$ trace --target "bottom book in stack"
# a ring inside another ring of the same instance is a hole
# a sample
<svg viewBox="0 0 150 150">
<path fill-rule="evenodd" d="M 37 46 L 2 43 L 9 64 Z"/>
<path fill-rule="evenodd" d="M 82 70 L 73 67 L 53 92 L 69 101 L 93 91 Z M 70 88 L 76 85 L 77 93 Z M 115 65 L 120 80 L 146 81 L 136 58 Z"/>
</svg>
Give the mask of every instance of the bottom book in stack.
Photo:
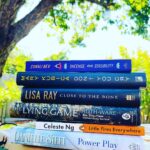
<svg viewBox="0 0 150 150">
<path fill-rule="evenodd" d="M 78 150 L 131 150 L 144 150 L 143 140 L 141 136 L 123 135 L 112 134 L 96 133 L 83 133 L 83 128 L 84 124 L 78 124 L 62 123 L 38 122 L 28 122 L 30 123 L 26 123 L 19 125 L 19 124 L 16 126 L 8 130 L 3 131 L 3 133 L 7 133 L 8 138 L 8 142 L 19 144 L 29 145 L 33 146 L 37 146 L 53 148 L 67 149 Z M 128 127 L 128 130 L 126 126 L 119 127 L 118 125 L 118 129 L 124 128 L 125 132 L 128 132 L 128 134 L 136 132 L 141 133 L 136 135 L 144 134 L 143 133 L 143 127 Z M 63 129 L 56 130 L 51 129 L 51 131 L 44 129 L 45 130 L 38 129 L 39 124 L 42 127 L 44 124 L 50 128 L 50 126 L 58 126 Z M 63 130 L 65 126 L 76 128 L 75 130 Z M 101 125 L 94 125 L 101 128 L 109 129 L 109 126 Z M 117 131 L 117 126 L 112 125 L 111 128 L 115 128 Z M 83 126 L 82 127 L 81 131 L 79 126 Z M 89 126 L 91 126 L 92 127 L 93 126 L 89 124 Z"/>
</svg>

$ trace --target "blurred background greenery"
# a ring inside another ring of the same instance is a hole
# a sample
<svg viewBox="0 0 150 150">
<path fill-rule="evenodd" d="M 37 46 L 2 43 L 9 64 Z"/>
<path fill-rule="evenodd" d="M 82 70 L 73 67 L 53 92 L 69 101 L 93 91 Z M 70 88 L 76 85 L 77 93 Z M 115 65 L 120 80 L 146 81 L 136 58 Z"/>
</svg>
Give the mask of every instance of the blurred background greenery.
<svg viewBox="0 0 150 150">
<path fill-rule="evenodd" d="M 11 102 L 16 100 L 20 100 L 20 94 L 21 96 L 20 88 L 16 84 L 16 72 L 25 70 L 25 62 L 28 60 L 34 60 L 33 53 L 39 56 L 40 60 L 64 60 L 71 59 L 70 54 L 74 52 L 74 51 L 78 51 L 77 55 L 72 58 L 79 59 L 81 55 L 84 55 L 84 58 L 88 59 L 92 53 L 96 53 L 95 46 L 100 52 L 96 54 L 103 54 L 101 57 L 97 56 L 97 58 L 108 59 L 115 59 L 114 55 L 118 54 L 117 58 L 122 59 L 132 59 L 132 72 L 145 72 L 147 76 L 147 85 L 146 89 L 142 89 L 141 111 L 142 119 L 142 123 L 150 123 L 150 53 L 150 49 L 148 46 L 146 50 L 141 47 L 134 49 L 129 48 L 129 45 L 132 45 L 132 41 L 125 44 L 127 45 L 122 45 L 122 43 L 118 43 L 118 49 L 112 49 L 108 52 L 107 56 L 104 54 L 108 51 L 101 45 L 109 45 L 113 48 L 114 40 L 116 37 L 116 27 L 120 34 L 121 35 L 129 35 L 133 37 L 139 37 L 150 44 L 150 20 L 150 4 L 149 0 L 80 0 L 56 0 L 56 6 L 51 8 L 48 13 L 43 19 L 40 23 L 42 23 L 42 28 L 38 32 L 34 29 L 34 36 L 30 36 L 30 34 L 26 33 L 26 37 L 30 37 L 26 44 L 25 42 L 27 38 L 22 37 L 15 43 L 13 43 L 13 49 L 9 55 L 5 64 L 3 71 L 3 75 L 0 79 L 0 113 L 4 108 L 5 103 L 9 104 Z M 17 5 L 17 9 L 14 16 L 10 15 L 14 20 L 8 25 L 16 25 L 20 19 L 24 19 L 24 15 L 25 16 L 40 3 L 40 4 L 45 3 L 45 1 L 39 0 L 27 0 L 19 5 Z M 112 34 L 111 38 L 109 42 L 108 41 L 109 36 L 106 36 L 106 40 L 105 42 L 102 35 L 97 36 L 99 44 L 98 46 L 93 42 L 91 42 L 96 32 L 100 31 L 108 31 Z M 39 45 L 34 49 L 30 50 L 31 54 L 27 54 L 28 49 L 27 45 Z M 88 43 L 93 43 L 93 48 L 89 54 L 88 47 Z M 9 5 L 4 0 L 0 5 L 0 6 Z M 33 42 L 39 35 L 40 41 L 35 43 Z M 44 41 L 48 39 L 49 41 L 48 45 L 46 48 Z M 23 27 L 28 29 L 27 24 L 32 23 L 32 19 Z M 1 53 L 5 51 L 2 49 L 0 53 L 0 56 L 4 56 Z M 41 38 L 44 33 L 46 38 Z M 21 48 L 23 44 L 24 41 L 24 50 Z M 43 54 L 46 54 L 46 57 L 42 58 Z M 53 48 L 53 53 L 49 54 L 52 50 Z M 21 28 L 17 28 L 16 33 L 17 31 Z M 0 11 L 3 9 L 0 7 Z M 84 42 L 88 39 L 88 42 Z M 40 46 L 40 51 L 42 52 L 38 51 Z M 19 43 L 20 39 L 22 41 Z M 0 57 L 0 62 L 2 58 Z M 12 26 L 9 27 L 12 29 Z M 54 39 L 52 40 L 52 36 Z"/>
</svg>

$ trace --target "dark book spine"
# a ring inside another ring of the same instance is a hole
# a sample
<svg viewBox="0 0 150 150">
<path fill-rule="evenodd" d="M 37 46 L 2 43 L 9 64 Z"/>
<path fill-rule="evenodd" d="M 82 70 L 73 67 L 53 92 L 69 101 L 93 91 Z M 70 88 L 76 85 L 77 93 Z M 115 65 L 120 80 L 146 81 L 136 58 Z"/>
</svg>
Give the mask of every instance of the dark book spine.
<svg viewBox="0 0 150 150">
<path fill-rule="evenodd" d="M 141 121 L 140 120 L 140 110 L 139 108 L 115 107 L 102 106 L 84 105 L 76 105 L 56 104 L 47 104 L 27 103 L 20 103 L 16 102 L 10 106 L 9 111 L 10 117 L 21 118 L 26 118 L 35 119 L 38 121 L 43 121 L 64 122 L 84 123 L 103 124 L 124 125 L 140 125 Z"/>
<path fill-rule="evenodd" d="M 27 61 L 26 64 L 26 71 L 45 71 L 50 72 L 48 71 L 59 72 L 95 72 L 131 72 L 131 60 L 125 59 L 127 60 L 123 60 L 119 59 L 121 60 L 69 60 L 63 61 L 65 60 L 53 61 Z"/>
<path fill-rule="evenodd" d="M 22 72 L 18 72 L 17 77 L 17 84 L 20 85 L 28 86 L 33 87 L 49 87 L 74 88 L 119 88 L 117 89 L 124 88 L 128 89 L 144 87 L 146 86 L 146 77 L 145 73 L 83 73 L 77 72 L 79 73 L 69 72 Z"/>
<path fill-rule="evenodd" d="M 40 103 L 67 104 L 89 105 L 105 106 L 109 106 L 128 107 L 139 107 L 140 105 L 140 90 L 138 89 L 131 89 L 133 90 L 127 89 L 113 89 L 115 90 L 109 89 L 64 89 L 44 88 L 25 88 L 25 86 L 22 90 L 21 96 L 21 100 L 24 102 Z"/>
</svg>

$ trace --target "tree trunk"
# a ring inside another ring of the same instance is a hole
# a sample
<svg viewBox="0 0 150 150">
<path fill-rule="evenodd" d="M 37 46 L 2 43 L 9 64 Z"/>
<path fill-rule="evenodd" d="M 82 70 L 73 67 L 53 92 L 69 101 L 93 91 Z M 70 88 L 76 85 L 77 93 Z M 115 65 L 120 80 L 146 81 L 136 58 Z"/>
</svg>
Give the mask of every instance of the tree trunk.
<svg viewBox="0 0 150 150">
<path fill-rule="evenodd" d="M 3 48 L 0 52 L 0 78 L 2 76 L 3 70 L 8 57 L 10 52 L 12 52 L 10 51 L 14 49 L 12 48 L 14 48 L 16 44 L 13 45 L 8 43 L 8 45 L 3 47 Z"/>
<path fill-rule="evenodd" d="M 18 11 L 25 2 L 27 0 L 0 0 L 0 78 L 2 75 L 4 66 L 9 55 L 12 50 L 19 41 L 27 35 L 29 34 L 29 33 L 34 27 L 36 25 L 44 18 L 53 7 L 61 3 L 63 1 L 61 0 L 41 0 L 39 3 L 30 13 L 20 20 L 14 24 Z M 112 5 L 115 3 L 110 3 L 110 1 L 108 0 L 86 0 L 88 1 L 102 6 L 105 8 L 110 5 Z"/>
<path fill-rule="evenodd" d="M 3 70 L 4 67 L 7 59 L 10 53 L 17 43 L 27 35 L 29 34 L 29 33 L 34 27 L 36 25 L 43 19 L 54 6 L 58 5 L 61 1 L 62 0 L 41 0 L 39 4 L 27 15 L 22 19 L 15 23 L 14 22 L 16 18 L 17 13 L 20 8 L 25 2 L 25 0 L 7 0 L 0 2 L 0 77 L 2 76 Z"/>
<path fill-rule="evenodd" d="M 1 54 L 0 59 L 1 57 L 0 62 L 0 78 L 2 76 L 3 70 L 4 67 L 7 59 L 9 55 L 7 52 L 6 54 L 7 50 L 8 49 L 4 49 L 4 50 Z"/>
</svg>

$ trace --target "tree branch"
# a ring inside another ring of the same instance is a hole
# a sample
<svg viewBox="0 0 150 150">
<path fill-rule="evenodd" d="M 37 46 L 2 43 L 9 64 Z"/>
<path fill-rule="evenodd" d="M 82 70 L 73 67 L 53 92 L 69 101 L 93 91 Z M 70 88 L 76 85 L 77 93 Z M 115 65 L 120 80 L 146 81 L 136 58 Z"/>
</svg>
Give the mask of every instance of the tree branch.
<svg viewBox="0 0 150 150">
<path fill-rule="evenodd" d="M 2 2 L 0 8 L 0 27 L 3 27 L 8 25 L 12 23 L 16 17 L 16 13 L 17 13 L 19 8 L 25 3 L 25 0 L 5 0 L 5 2 Z"/>
<path fill-rule="evenodd" d="M 1 51 L 1 47 L 5 45 L 6 44 L 6 40 L 9 30 L 10 25 L 13 23 L 16 17 L 16 15 L 18 11 L 18 10 L 25 2 L 25 0 L 9 0 L 5 1 L 7 0 L 3 1 L 5 0 L 1 1 L 0 6 L 0 41 L 1 45 L 0 49 Z"/>
<path fill-rule="evenodd" d="M 87 0 L 85 1 L 89 1 L 89 2 L 97 4 L 102 6 L 107 9 L 108 9 L 108 8 L 111 4 L 112 6 L 116 4 L 110 0 Z"/>
<path fill-rule="evenodd" d="M 10 28 L 9 38 L 9 42 L 10 40 L 11 42 L 16 43 L 26 36 L 31 31 L 33 27 L 39 23 L 48 13 L 51 8 L 52 10 L 52 8 L 62 2 L 60 1 L 62 0 L 41 0 L 41 2 L 37 5 L 38 6 L 33 9 L 35 10 L 33 10 L 27 15 L 22 19 L 15 24 Z"/>
<path fill-rule="evenodd" d="M 10 0 L 10 4 L 8 8 L 10 13 L 12 14 L 10 17 L 11 24 L 13 24 L 16 18 L 18 11 L 23 5 L 24 3 L 25 5 L 25 0 Z"/>
</svg>

